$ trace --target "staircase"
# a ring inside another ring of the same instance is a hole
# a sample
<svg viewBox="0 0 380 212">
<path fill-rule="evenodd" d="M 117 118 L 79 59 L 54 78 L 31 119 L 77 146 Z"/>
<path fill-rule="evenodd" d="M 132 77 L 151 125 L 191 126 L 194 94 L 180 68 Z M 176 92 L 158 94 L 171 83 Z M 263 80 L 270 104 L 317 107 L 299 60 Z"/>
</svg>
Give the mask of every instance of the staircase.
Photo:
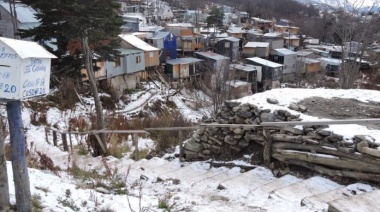
<svg viewBox="0 0 380 212">
<path fill-rule="evenodd" d="M 302 179 L 289 174 L 278 178 L 274 177 L 270 170 L 260 166 L 245 172 L 239 168 L 214 168 L 205 162 L 180 162 L 176 160 L 170 162 L 160 158 L 154 158 L 150 160 L 143 160 L 129 164 L 130 168 L 128 183 L 138 182 L 144 183 L 144 189 L 157 190 L 164 188 L 166 193 L 170 193 L 178 208 L 173 208 L 173 211 L 206 211 L 213 207 L 215 211 L 331 211 L 335 212 L 380 211 L 380 202 L 376 201 L 380 198 L 380 190 L 366 184 L 357 183 L 345 186 L 320 176 L 315 176 L 308 179 Z M 117 166 L 124 166 L 127 164 L 113 164 Z M 158 197 L 166 194 L 157 193 Z"/>
</svg>

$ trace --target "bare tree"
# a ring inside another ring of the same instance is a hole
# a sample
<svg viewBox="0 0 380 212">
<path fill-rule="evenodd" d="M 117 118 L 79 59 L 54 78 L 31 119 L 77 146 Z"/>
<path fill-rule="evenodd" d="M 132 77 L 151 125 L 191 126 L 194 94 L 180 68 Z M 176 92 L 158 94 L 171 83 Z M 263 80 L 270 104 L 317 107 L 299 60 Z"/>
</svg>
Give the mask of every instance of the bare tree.
<svg viewBox="0 0 380 212">
<path fill-rule="evenodd" d="M 341 65 L 339 73 L 339 80 L 340 88 L 347 89 L 355 87 L 355 83 L 360 75 L 360 67 L 363 60 L 364 53 L 370 43 L 371 44 L 374 40 L 373 36 L 379 29 L 380 21 L 379 17 L 370 17 L 367 13 L 360 17 L 359 8 L 363 7 L 364 0 L 351 1 L 345 0 L 342 6 L 350 4 L 351 8 L 346 10 L 345 7 L 341 7 L 341 9 L 337 15 L 335 23 L 332 27 L 334 40 L 339 46 L 338 51 L 341 51 Z M 375 7 L 375 2 L 374 2 L 371 8 Z"/>
</svg>

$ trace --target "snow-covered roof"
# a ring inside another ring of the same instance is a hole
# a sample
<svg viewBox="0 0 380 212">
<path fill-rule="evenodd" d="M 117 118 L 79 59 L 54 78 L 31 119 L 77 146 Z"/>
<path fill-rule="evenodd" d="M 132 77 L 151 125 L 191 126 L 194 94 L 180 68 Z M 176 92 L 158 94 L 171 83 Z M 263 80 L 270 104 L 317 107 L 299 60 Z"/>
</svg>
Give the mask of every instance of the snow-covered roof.
<svg viewBox="0 0 380 212">
<path fill-rule="evenodd" d="M 32 58 L 57 58 L 57 57 L 49 52 L 41 46 L 35 42 L 11 39 L 2 37 L 0 37 L 0 41 L 11 48 L 12 49 L 18 54 L 21 59 Z"/>
<path fill-rule="evenodd" d="M 164 29 L 164 27 L 158 26 L 139 26 L 139 31 L 142 32 L 156 32 Z"/>
<path fill-rule="evenodd" d="M 186 57 L 184 58 L 180 58 L 168 60 L 165 61 L 167 62 L 165 63 L 174 65 L 177 64 L 186 64 L 199 62 L 203 61 L 203 60 L 196 58 L 190 57 Z"/>
<path fill-rule="evenodd" d="M 36 23 L 40 22 L 38 20 L 35 16 L 37 13 L 34 9 L 27 5 L 20 3 L 15 3 L 15 5 L 17 16 L 17 20 L 21 23 Z M 9 4 L 8 2 L 1 2 L 0 5 L 6 10 L 10 13 L 10 9 Z"/>
<path fill-rule="evenodd" d="M 251 85 L 253 83 L 245 82 L 247 81 L 235 80 L 228 80 L 230 81 L 226 81 L 226 83 L 227 85 L 232 87 L 237 88 L 241 86 Z"/>
<path fill-rule="evenodd" d="M 224 38 L 218 38 L 217 41 L 226 40 L 233 42 L 239 42 L 240 40 L 240 39 L 233 37 L 226 37 Z"/>
<path fill-rule="evenodd" d="M 262 36 L 267 37 L 282 37 L 281 34 L 282 33 L 271 32 L 273 33 L 266 33 Z"/>
<path fill-rule="evenodd" d="M 288 49 L 282 48 L 279 49 L 275 49 L 274 51 L 275 51 L 282 55 L 294 55 L 297 53 L 293 51 Z"/>
<path fill-rule="evenodd" d="M 264 42 L 249 42 L 243 47 L 246 48 L 244 47 L 251 48 L 265 48 L 269 47 L 270 43 Z"/>
<path fill-rule="evenodd" d="M 134 35 L 130 34 L 120 34 L 119 37 L 134 47 L 140 49 L 144 51 L 158 51 L 159 49 L 150 45 Z"/>
<path fill-rule="evenodd" d="M 316 63 L 320 63 L 321 61 L 316 59 L 308 58 L 304 58 L 300 59 L 300 58 L 296 60 L 298 60 L 308 64 Z"/>
<path fill-rule="evenodd" d="M 222 55 L 209 51 L 205 52 L 195 52 L 195 54 L 198 54 L 204 57 L 216 60 L 221 60 L 230 59 L 230 58 L 223 55 Z"/>
<path fill-rule="evenodd" d="M 148 38 L 151 39 L 160 39 L 165 38 L 168 34 L 169 36 L 170 32 L 162 31 L 160 31 L 156 33 L 152 36 Z"/>
<path fill-rule="evenodd" d="M 324 62 L 329 64 L 340 65 L 342 61 L 341 59 L 327 58 L 318 58 L 319 61 Z"/>
<path fill-rule="evenodd" d="M 226 31 L 229 33 L 243 33 L 246 31 L 244 30 L 240 27 L 231 27 Z"/>
<path fill-rule="evenodd" d="M 313 54 L 313 52 L 312 51 L 302 50 L 300 51 L 298 51 L 296 52 L 297 56 L 303 57 Z"/>
<path fill-rule="evenodd" d="M 257 57 L 252 57 L 254 58 L 247 58 L 247 60 L 249 60 L 264 66 L 269 66 L 267 67 L 276 68 L 281 67 L 284 65 L 280 64 L 267 60 Z"/>
<path fill-rule="evenodd" d="M 267 20 L 254 17 L 251 17 L 251 19 L 252 19 L 256 22 L 268 23 L 272 23 L 274 21 L 270 20 Z"/>
<path fill-rule="evenodd" d="M 195 27 L 190 23 L 170 23 L 166 25 L 169 27 Z"/>
<path fill-rule="evenodd" d="M 252 65 L 248 64 L 230 64 L 230 69 L 235 69 L 244 71 L 249 72 L 257 71 L 257 66 Z"/>
<path fill-rule="evenodd" d="M 288 36 L 284 37 L 284 39 L 289 40 L 299 40 L 300 38 L 294 35 L 290 35 L 292 36 Z"/>
<path fill-rule="evenodd" d="M 245 32 L 247 33 L 257 35 L 262 36 L 263 34 L 261 30 L 251 29 Z"/>
<path fill-rule="evenodd" d="M 114 49 L 119 52 L 120 52 L 120 55 L 126 55 L 139 53 L 143 53 L 145 51 L 135 49 L 123 48 L 117 48 L 119 49 Z"/>
</svg>

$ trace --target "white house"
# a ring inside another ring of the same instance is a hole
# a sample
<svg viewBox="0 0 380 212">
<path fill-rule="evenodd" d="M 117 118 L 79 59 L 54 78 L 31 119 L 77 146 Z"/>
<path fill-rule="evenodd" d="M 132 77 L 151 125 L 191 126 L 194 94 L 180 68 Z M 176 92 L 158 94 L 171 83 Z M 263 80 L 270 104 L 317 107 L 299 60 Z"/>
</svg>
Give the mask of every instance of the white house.
<svg viewBox="0 0 380 212">
<path fill-rule="evenodd" d="M 18 40 L 1 37 L 0 38 L 0 99 L 9 99 L 20 100 L 32 97 L 45 95 L 49 92 L 51 59 L 57 57 L 52 54 L 36 43 L 34 42 Z"/>
</svg>

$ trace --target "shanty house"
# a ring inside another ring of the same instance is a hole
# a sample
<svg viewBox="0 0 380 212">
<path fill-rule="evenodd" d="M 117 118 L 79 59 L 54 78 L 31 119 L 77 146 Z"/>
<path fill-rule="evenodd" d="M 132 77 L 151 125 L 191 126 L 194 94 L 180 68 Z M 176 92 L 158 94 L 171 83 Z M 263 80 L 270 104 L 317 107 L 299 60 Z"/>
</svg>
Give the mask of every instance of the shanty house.
<svg viewBox="0 0 380 212">
<path fill-rule="evenodd" d="M 160 61 L 163 62 L 168 59 L 176 59 L 177 57 L 177 37 L 170 32 L 157 32 L 152 36 L 148 38 L 147 37 L 147 42 L 152 45 L 162 50 Z"/>
<path fill-rule="evenodd" d="M 159 55 L 161 50 L 157 48 L 152 46 L 140 39 L 133 35 L 129 34 L 123 34 L 118 36 L 122 39 L 121 43 L 121 47 L 124 48 L 129 48 L 138 49 L 144 51 L 145 63 L 145 68 L 155 67 L 160 65 Z"/>
<path fill-rule="evenodd" d="M 257 88 L 259 92 L 262 91 L 268 90 L 274 88 L 279 88 L 282 75 L 282 73 L 283 65 L 264 59 L 258 57 L 255 57 L 251 58 L 247 58 L 247 63 L 250 64 L 257 66 L 261 66 L 262 68 L 262 79 L 258 83 Z"/>
<path fill-rule="evenodd" d="M 240 39 L 233 37 L 226 37 L 228 38 L 223 38 L 217 39 L 215 47 L 215 53 L 216 53 L 227 56 L 233 61 L 236 61 L 239 57 L 239 45 Z"/>
<path fill-rule="evenodd" d="M 230 67 L 230 71 L 231 79 L 235 82 L 233 88 L 234 86 L 234 92 L 231 93 L 235 94 L 235 96 L 240 98 L 241 97 L 245 96 L 250 95 L 257 92 L 257 86 L 258 82 L 260 82 L 262 78 L 262 68 L 261 66 L 257 66 L 246 64 L 231 64 Z"/>
<path fill-rule="evenodd" d="M 202 71 L 206 72 L 207 71 L 221 71 L 228 70 L 230 62 L 230 58 L 223 55 L 222 55 L 209 51 L 205 52 L 195 52 L 195 56 L 200 59 L 205 60 L 200 63 L 202 64 L 201 67 Z"/>
<path fill-rule="evenodd" d="M 195 74 L 199 72 L 198 68 L 199 64 L 202 60 L 197 58 L 189 57 L 184 57 L 186 58 L 182 58 L 167 60 L 166 62 L 165 69 L 165 73 L 170 76 L 168 77 L 171 79 L 181 79 L 186 78 Z"/>
<path fill-rule="evenodd" d="M 269 58 L 269 60 L 283 65 L 282 76 L 282 80 L 285 81 L 294 81 L 296 77 L 296 62 L 297 56 L 296 52 L 283 48 L 279 48 L 281 49 L 276 49 L 271 51 Z"/>
<path fill-rule="evenodd" d="M 248 42 L 243 48 L 243 56 L 246 57 L 253 57 L 268 58 L 269 54 L 269 47 L 270 43 L 264 42 Z"/>
</svg>

